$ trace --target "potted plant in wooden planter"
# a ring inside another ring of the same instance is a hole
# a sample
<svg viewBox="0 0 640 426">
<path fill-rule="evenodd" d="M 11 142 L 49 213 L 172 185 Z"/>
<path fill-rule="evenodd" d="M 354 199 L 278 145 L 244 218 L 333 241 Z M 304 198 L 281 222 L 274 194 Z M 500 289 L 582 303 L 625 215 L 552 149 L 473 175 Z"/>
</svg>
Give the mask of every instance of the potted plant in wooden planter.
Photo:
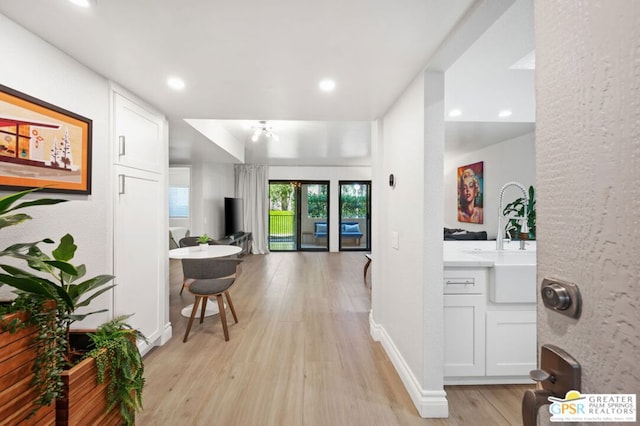
<svg viewBox="0 0 640 426">
<path fill-rule="evenodd" d="M 100 337 L 87 347 L 82 348 L 72 343 L 71 324 L 93 314 L 106 311 L 106 309 L 80 314 L 77 309 L 89 306 L 94 299 L 113 288 L 112 275 L 100 275 L 86 279 L 86 267 L 82 265 L 76 266 L 70 263 L 74 256 L 77 248 L 71 235 L 66 234 L 49 256 L 39 248 L 39 243 L 53 243 L 49 239 L 27 244 L 15 244 L 6 249 L 4 253 L 26 261 L 30 269 L 26 270 L 0 263 L 0 267 L 5 273 L 0 274 L 0 282 L 15 287 L 24 299 L 37 301 L 52 300 L 56 302 L 56 315 L 50 344 L 64 350 L 64 363 L 67 368 L 62 373 L 60 384 L 64 387 L 57 392 L 57 424 L 74 424 L 78 421 L 91 424 L 111 424 L 132 423 L 135 410 L 141 407 L 142 376 L 143 364 L 135 343 L 135 338 L 141 336 L 119 319 L 106 325 L 95 333 Z M 124 360 L 113 355 L 115 350 L 127 350 Z M 121 331 L 126 331 L 132 337 L 123 344 Z M 117 378 L 115 385 L 110 385 L 108 379 Z M 102 350 L 109 354 L 106 359 L 101 358 Z M 113 373 L 105 376 L 105 366 Z M 89 351 L 89 357 L 84 356 Z"/>
<path fill-rule="evenodd" d="M 57 402 L 57 425 L 94 424 L 107 425 L 134 424 L 135 411 L 142 407 L 142 391 L 144 384 L 142 359 L 136 345 L 137 338 L 145 339 L 141 333 L 124 322 L 127 317 L 119 317 L 101 326 L 96 330 L 84 332 L 80 331 L 73 332 L 71 340 L 76 342 L 75 346 L 90 349 L 77 364 L 61 373 L 64 386 L 63 395 Z"/>
<path fill-rule="evenodd" d="M 3 302 L 0 308 L 0 418 L 5 424 L 42 425 L 55 424 L 55 400 L 60 389 L 61 350 L 55 343 L 55 303 L 51 300 L 44 302 L 18 296 L 14 301 Z M 24 191 L 8 195 L 0 198 L 0 229 L 25 222 L 32 218 L 27 214 L 17 211 L 31 206 L 56 204 L 67 200 L 53 199 L 43 199 L 21 202 L 21 198 L 33 191 Z M 0 256 L 11 256 L 16 254 L 16 250 L 26 250 L 37 243 L 18 245 L 20 249 L 14 245 L 0 251 Z"/>
<path fill-rule="evenodd" d="M 8 312 L 0 317 L 0 417 L 5 424 L 42 425 L 55 423 L 55 398 L 59 380 L 59 353 L 55 353 L 44 344 L 40 344 L 45 340 L 39 338 L 46 327 L 55 323 L 55 304 L 51 301 L 37 306 L 24 307 L 19 303 L 1 307 Z"/>
</svg>

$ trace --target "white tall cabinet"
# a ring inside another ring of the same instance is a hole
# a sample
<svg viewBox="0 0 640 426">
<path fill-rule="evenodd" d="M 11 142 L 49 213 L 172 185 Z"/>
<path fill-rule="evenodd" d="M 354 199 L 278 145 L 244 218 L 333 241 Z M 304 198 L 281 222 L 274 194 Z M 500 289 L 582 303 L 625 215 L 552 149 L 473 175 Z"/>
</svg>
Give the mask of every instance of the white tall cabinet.
<svg viewBox="0 0 640 426">
<path fill-rule="evenodd" d="M 112 185 L 114 197 L 113 228 L 113 250 L 115 284 L 113 305 L 114 315 L 134 314 L 128 321 L 132 326 L 141 330 L 150 343 L 140 348 L 145 353 L 151 346 L 164 344 L 171 336 L 171 327 L 168 315 L 168 214 L 167 210 L 168 144 L 168 128 L 166 120 L 162 115 L 116 85 L 111 85 L 111 97 Z"/>
</svg>

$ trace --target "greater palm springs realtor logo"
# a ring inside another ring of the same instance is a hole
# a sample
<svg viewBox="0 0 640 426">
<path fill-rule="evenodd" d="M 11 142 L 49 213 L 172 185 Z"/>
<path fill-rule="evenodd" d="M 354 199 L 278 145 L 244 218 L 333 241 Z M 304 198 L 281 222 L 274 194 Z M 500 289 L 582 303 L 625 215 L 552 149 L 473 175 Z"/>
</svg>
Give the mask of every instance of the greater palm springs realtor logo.
<svg viewBox="0 0 640 426">
<path fill-rule="evenodd" d="M 554 422 L 636 422 L 636 394 L 581 394 L 579 391 L 571 390 L 566 395 L 564 399 L 553 397 L 547 398 L 551 403 L 549 411 L 552 416 L 550 420 Z"/>
</svg>

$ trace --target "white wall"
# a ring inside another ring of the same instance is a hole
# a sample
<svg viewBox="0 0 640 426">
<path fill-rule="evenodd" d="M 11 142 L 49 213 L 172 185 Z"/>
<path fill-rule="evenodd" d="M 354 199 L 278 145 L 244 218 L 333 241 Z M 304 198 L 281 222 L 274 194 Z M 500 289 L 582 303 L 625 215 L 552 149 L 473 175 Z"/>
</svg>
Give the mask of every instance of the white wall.
<svg viewBox="0 0 640 426">
<path fill-rule="evenodd" d="M 0 37 L 3 47 L 3 54 L 12 59 L 0 68 L 0 81 L 3 85 L 89 118 L 93 120 L 92 145 L 92 194 L 87 196 L 75 195 L 54 195 L 54 197 L 72 200 L 65 204 L 31 209 L 30 213 L 34 219 L 22 225 L 2 230 L 2 244 L 32 241 L 46 237 L 58 240 L 66 233 L 72 233 L 78 247 L 74 262 L 87 264 L 88 275 L 111 273 L 112 221 L 112 208 L 110 183 L 108 178 L 110 153 L 108 146 L 109 129 L 108 124 L 109 112 L 108 83 L 104 78 L 93 72 L 0 14 Z M 108 320 L 108 313 L 93 315 L 82 326 L 92 327 Z M 109 307 L 111 303 L 111 291 L 92 303 L 92 308 Z M 36 66 L 25 66 L 17 64 L 40 64 Z"/>
<path fill-rule="evenodd" d="M 425 259 L 425 237 L 432 232 L 426 228 L 440 228 L 442 221 L 442 156 L 444 119 L 442 98 L 444 83 L 442 73 L 435 77 L 421 73 L 379 122 L 374 140 L 373 159 L 377 179 L 384 181 L 375 189 L 375 229 L 378 235 L 374 237 L 373 258 L 371 332 L 373 338 L 381 341 L 386 352 L 392 361 L 421 416 L 446 417 L 448 409 L 442 385 L 442 321 L 442 292 L 437 273 L 427 280 L 425 275 L 432 272 L 432 263 L 440 268 L 439 275 L 442 276 L 442 248 L 435 259 Z M 429 159 L 424 147 L 428 142 L 435 142 L 439 137 L 440 153 Z M 431 190 L 425 186 L 426 178 L 435 171 L 436 177 Z M 397 183 L 394 188 L 388 187 L 387 178 L 393 172 Z M 428 129 L 426 123 L 438 122 L 435 129 Z M 425 173 L 425 164 L 436 166 Z M 394 233 L 399 243 L 394 247 Z M 435 340 L 431 340 L 434 334 L 439 334 Z M 440 231 L 436 240 L 441 241 Z"/>
<path fill-rule="evenodd" d="M 494 144 L 476 151 L 454 156 L 445 156 L 444 169 L 444 226 L 448 228 L 460 228 L 472 231 L 487 231 L 488 239 L 495 239 L 497 231 L 499 192 L 504 184 L 511 181 L 519 182 L 527 188 L 535 183 L 535 136 L 533 132 L 519 137 Z M 475 224 L 457 221 L 457 167 L 475 163 L 480 161 L 484 161 L 484 187 L 483 224 Z M 521 190 L 511 187 L 504 192 L 504 205 L 522 196 Z"/>
<path fill-rule="evenodd" d="M 637 180 L 640 163 L 640 70 L 638 61 L 640 48 L 640 3 L 625 1 L 605 2 L 535 2 L 536 35 L 537 121 L 536 127 L 538 208 L 537 213 L 538 259 L 538 283 L 545 277 L 554 277 L 578 284 L 582 296 L 583 306 L 581 318 L 575 320 L 551 311 L 538 304 L 538 344 L 556 344 L 572 354 L 582 366 L 582 393 L 638 393 L 640 378 L 637 362 L 640 357 L 640 298 L 640 250 L 639 235 L 640 187 Z"/>
<path fill-rule="evenodd" d="M 213 238 L 222 238 L 224 234 L 224 197 L 235 197 L 234 164 L 216 163 L 211 159 L 211 163 L 200 163 L 191 165 L 191 216 L 191 236 L 206 234 Z"/>
<path fill-rule="evenodd" d="M 307 180 L 330 181 L 330 204 L 329 221 L 332 223 L 339 223 L 339 181 L 344 180 L 371 180 L 372 176 L 371 167 L 299 167 L 277 166 L 269 166 L 268 178 L 271 180 Z M 330 228 L 330 245 L 329 250 L 336 253 L 339 249 L 339 240 L 337 227 Z"/>
</svg>

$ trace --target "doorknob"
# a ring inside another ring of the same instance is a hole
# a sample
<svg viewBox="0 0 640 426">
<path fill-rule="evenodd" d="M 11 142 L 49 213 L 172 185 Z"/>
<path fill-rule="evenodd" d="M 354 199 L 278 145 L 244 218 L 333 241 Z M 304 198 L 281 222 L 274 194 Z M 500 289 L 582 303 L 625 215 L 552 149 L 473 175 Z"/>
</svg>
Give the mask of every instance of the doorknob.
<svg viewBox="0 0 640 426">
<path fill-rule="evenodd" d="M 581 368 L 579 363 L 570 355 L 562 349 L 556 346 L 548 344 L 542 346 L 540 360 L 540 369 L 531 371 L 530 377 L 541 384 L 542 389 L 531 390 L 527 390 L 523 398 L 522 408 L 523 426 L 533 426 L 537 425 L 537 418 L 539 409 L 544 405 L 550 404 L 549 397 L 564 398 L 569 391 L 573 390 L 580 391 L 581 383 Z"/>
</svg>

